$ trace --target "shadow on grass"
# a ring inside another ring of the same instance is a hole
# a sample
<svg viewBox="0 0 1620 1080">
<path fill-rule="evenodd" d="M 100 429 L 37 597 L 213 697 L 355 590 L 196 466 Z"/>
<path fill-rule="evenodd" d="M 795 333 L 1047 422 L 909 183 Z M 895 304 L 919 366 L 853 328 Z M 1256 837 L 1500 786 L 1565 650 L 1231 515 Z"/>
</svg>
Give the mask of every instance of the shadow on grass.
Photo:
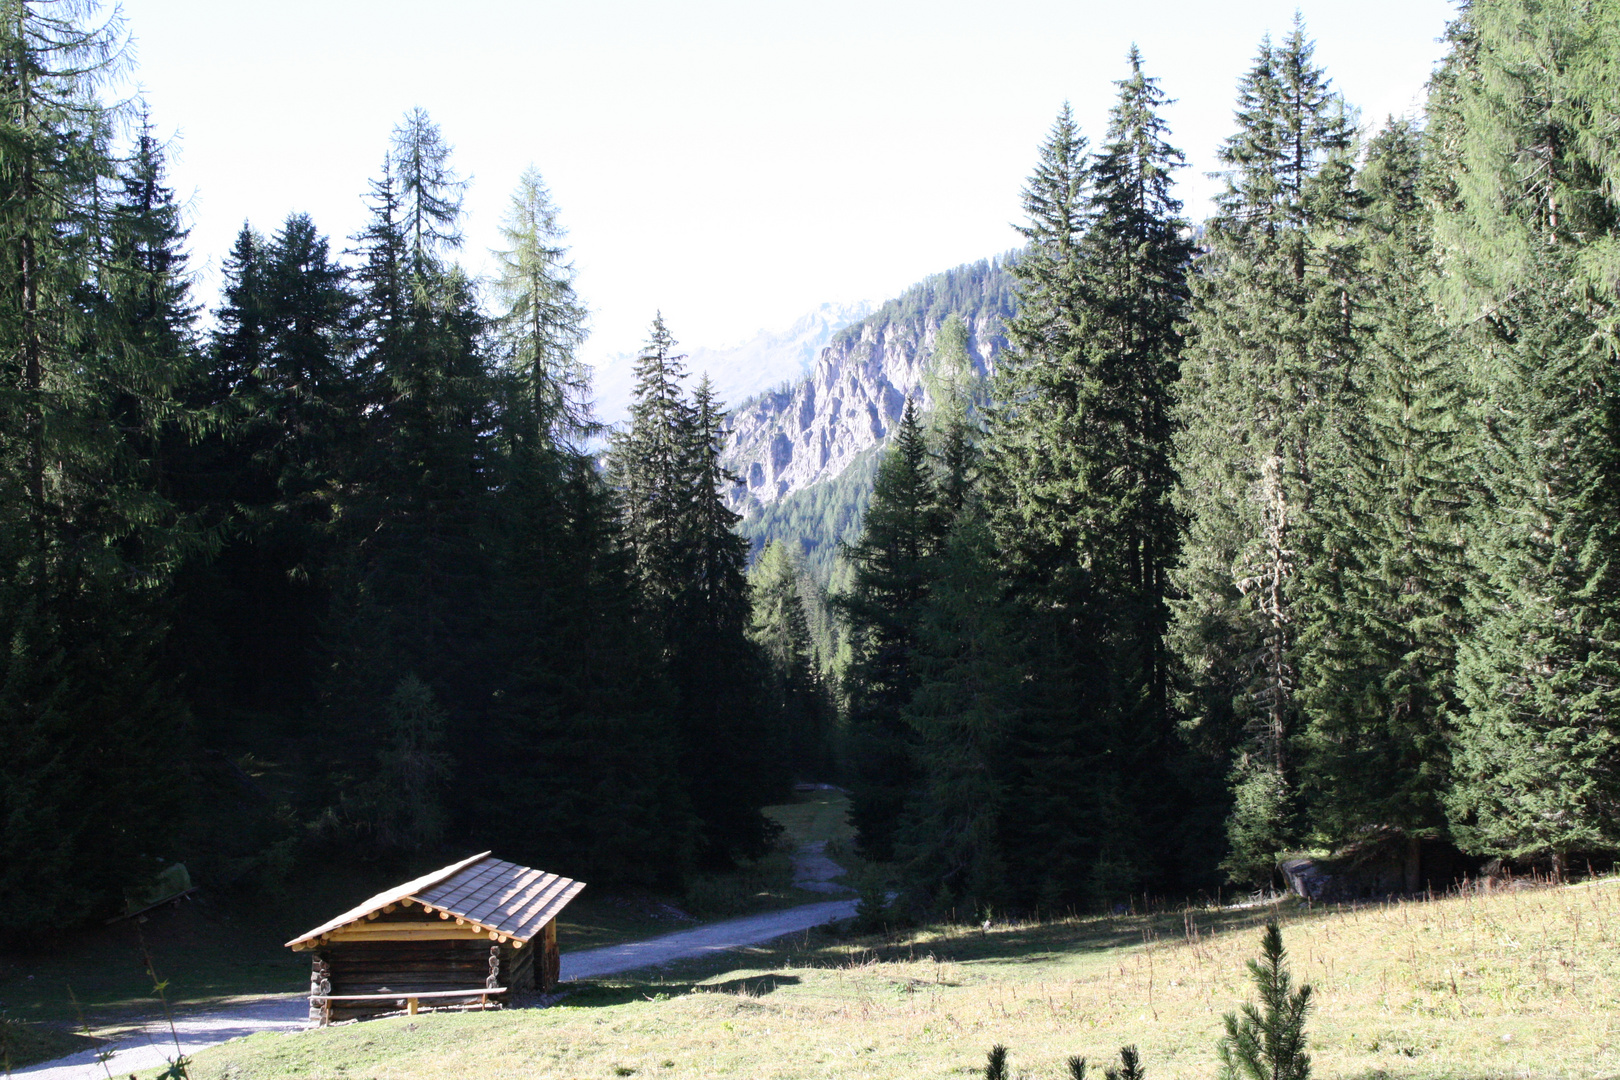
<svg viewBox="0 0 1620 1080">
<path fill-rule="evenodd" d="M 574 983 L 571 993 L 558 1004 L 565 1007 L 606 1007 L 642 1001 L 657 1001 L 691 993 L 727 994 L 742 997 L 759 997 L 772 993 L 780 987 L 801 984 L 798 976 L 776 973 L 732 979 L 717 983 L 683 982 L 652 982 Z"/>
<path fill-rule="evenodd" d="M 1170 943 L 1246 931 L 1259 932 L 1269 920 L 1284 923 L 1331 913 L 1332 909 L 1318 907 L 1314 913 L 1296 902 L 1286 901 L 1278 905 L 1235 910 L 1194 908 L 1140 915 L 1073 916 L 1045 922 L 1022 922 L 982 928 L 972 926 L 939 924 L 898 931 L 891 937 L 841 937 L 825 933 L 819 948 L 790 948 L 796 962 L 818 966 L 840 966 L 863 962 L 904 962 L 928 958 L 955 963 L 1033 964 L 1083 952 L 1105 952 L 1142 946 L 1145 942 Z"/>
<path fill-rule="evenodd" d="M 8 1076 L 12 1070 L 52 1060 L 104 1045 L 104 1041 L 47 1025 L 23 1022 L 0 1017 L 0 1066 Z"/>
</svg>

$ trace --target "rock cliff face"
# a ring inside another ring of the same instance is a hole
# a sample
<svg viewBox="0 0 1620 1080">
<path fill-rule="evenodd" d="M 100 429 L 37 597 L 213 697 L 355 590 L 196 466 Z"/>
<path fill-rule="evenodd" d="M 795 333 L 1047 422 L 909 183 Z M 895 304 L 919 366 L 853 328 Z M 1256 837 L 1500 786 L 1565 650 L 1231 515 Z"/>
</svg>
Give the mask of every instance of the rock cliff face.
<svg viewBox="0 0 1620 1080">
<path fill-rule="evenodd" d="M 864 302 L 853 304 L 824 303 L 781 332 L 761 330 L 745 342 L 721 348 L 698 347 L 686 355 L 685 363 L 695 382 L 698 375 L 709 375 L 721 400 L 732 403 L 805 378 L 815 360 L 837 332 L 871 313 L 872 305 Z M 619 424 L 627 417 L 635 383 L 634 370 L 638 352 L 614 354 L 598 360 L 592 377 L 597 417 L 607 424 Z"/>
<path fill-rule="evenodd" d="M 1012 284 L 1005 256 L 960 267 L 929 278 L 864 319 L 839 331 L 819 356 L 809 374 L 788 390 L 763 394 L 739 405 L 733 413 L 723 460 L 743 481 L 730 498 L 733 508 L 748 516 L 792 493 L 838 476 L 863 452 L 886 441 L 901 415 L 907 396 L 916 396 L 922 405 L 929 405 L 924 379 L 939 326 L 951 313 L 961 315 L 969 330 L 969 350 L 979 372 L 987 374 L 1006 345 L 1002 322 L 1012 311 Z"/>
</svg>

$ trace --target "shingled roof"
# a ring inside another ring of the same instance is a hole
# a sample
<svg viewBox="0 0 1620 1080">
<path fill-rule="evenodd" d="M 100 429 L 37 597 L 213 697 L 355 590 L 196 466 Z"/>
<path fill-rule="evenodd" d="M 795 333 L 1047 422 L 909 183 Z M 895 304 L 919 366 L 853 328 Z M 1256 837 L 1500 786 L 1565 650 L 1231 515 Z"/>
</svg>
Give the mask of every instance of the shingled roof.
<svg viewBox="0 0 1620 1080">
<path fill-rule="evenodd" d="M 393 906 L 408 902 L 422 905 L 425 914 L 440 913 L 493 934 L 527 943 L 583 889 L 586 884 L 491 857 L 487 851 L 425 875 L 372 898 L 286 944 L 296 950 L 313 948 L 321 937 L 350 924 L 364 921 Z"/>
</svg>

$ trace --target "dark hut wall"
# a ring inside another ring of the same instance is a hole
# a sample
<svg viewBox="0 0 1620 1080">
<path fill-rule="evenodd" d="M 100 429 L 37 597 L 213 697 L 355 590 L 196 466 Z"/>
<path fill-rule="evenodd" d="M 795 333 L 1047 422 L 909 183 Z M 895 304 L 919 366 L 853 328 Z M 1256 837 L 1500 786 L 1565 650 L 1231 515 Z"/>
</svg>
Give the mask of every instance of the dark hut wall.
<svg viewBox="0 0 1620 1080">
<path fill-rule="evenodd" d="M 403 999 L 408 993 L 483 988 L 489 973 L 489 961 L 492 947 L 502 955 L 501 987 L 511 985 L 505 981 L 511 948 L 476 939 L 442 940 L 423 939 L 411 941 L 335 942 L 324 945 L 315 953 L 327 966 L 332 995 L 399 993 Z M 399 1009 L 393 1001 L 361 1002 L 332 1001 L 330 1005 L 332 1021 L 370 1016 Z M 469 1003 L 460 1001 L 429 1003 L 450 1005 Z"/>
</svg>

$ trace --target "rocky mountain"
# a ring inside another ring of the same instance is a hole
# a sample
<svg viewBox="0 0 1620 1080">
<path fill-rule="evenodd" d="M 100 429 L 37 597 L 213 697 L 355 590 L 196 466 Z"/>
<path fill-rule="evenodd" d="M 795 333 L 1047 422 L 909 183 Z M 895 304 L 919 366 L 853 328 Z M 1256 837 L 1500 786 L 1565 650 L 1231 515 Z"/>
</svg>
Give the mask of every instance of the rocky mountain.
<svg viewBox="0 0 1620 1080">
<path fill-rule="evenodd" d="M 969 329 L 969 351 L 980 373 L 987 373 L 1006 344 L 1002 322 L 1013 310 L 1013 286 L 1007 255 L 966 265 L 927 278 L 866 317 L 834 333 L 807 375 L 794 385 L 754 397 L 734 407 L 723 461 L 744 480 L 731 495 L 732 507 L 752 521 L 780 501 L 840 477 L 856 461 L 887 440 L 909 395 L 928 405 L 924 376 L 932 355 L 934 335 L 948 315 L 960 314 Z"/>
<path fill-rule="evenodd" d="M 800 317 L 789 329 L 777 331 L 761 330 L 743 343 L 717 348 L 700 347 L 687 354 L 686 366 L 695 378 L 708 373 L 722 402 L 738 402 L 804 379 L 816 359 L 838 331 L 871 314 L 872 304 L 862 302 L 850 304 L 826 303 Z M 633 389 L 636 352 L 612 355 L 596 365 L 593 377 L 597 417 L 610 425 L 625 419 Z"/>
</svg>

